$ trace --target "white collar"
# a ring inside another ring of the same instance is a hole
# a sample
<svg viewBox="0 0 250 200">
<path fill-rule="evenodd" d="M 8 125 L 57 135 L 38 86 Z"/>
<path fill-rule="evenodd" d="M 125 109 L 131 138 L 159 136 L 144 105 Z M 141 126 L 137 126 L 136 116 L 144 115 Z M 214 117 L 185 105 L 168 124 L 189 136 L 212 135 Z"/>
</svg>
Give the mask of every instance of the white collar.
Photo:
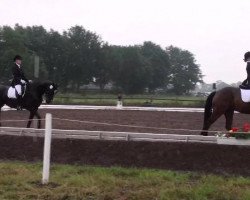
<svg viewBox="0 0 250 200">
<path fill-rule="evenodd" d="M 20 68 L 20 65 L 16 63 L 15 64 Z"/>
</svg>

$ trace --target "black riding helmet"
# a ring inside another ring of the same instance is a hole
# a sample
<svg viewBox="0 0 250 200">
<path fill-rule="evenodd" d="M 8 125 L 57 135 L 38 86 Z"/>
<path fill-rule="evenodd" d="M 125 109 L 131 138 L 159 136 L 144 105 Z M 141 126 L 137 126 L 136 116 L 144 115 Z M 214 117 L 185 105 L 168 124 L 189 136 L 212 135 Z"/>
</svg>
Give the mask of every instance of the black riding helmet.
<svg viewBox="0 0 250 200">
<path fill-rule="evenodd" d="M 249 51 L 245 53 L 244 55 L 244 59 L 245 63 L 249 58 L 250 60 L 250 52 Z"/>
<path fill-rule="evenodd" d="M 17 60 L 22 60 L 22 57 L 20 55 L 16 55 L 13 60 L 14 60 L 14 62 Z"/>
</svg>

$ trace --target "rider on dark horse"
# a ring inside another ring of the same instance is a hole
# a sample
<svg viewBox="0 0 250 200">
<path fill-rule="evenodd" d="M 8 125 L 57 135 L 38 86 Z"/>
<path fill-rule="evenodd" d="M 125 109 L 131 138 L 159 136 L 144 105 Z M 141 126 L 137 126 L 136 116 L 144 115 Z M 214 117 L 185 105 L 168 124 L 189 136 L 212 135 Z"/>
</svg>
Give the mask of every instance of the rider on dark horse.
<svg viewBox="0 0 250 200">
<path fill-rule="evenodd" d="M 213 123 L 219 118 L 223 115 L 225 116 L 226 120 L 226 126 L 225 126 L 227 130 L 228 131 L 232 129 L 233 117 L 235 111 L 246 114 L 250 114 L 250 102 L 249 100 L 243 101 L 242 94 L 240 89 L 244 89 L 249 90 L 250 88 L 250 51 L 244 54 L 244 60 L 247 64 L 246 70 L 248 75 L 246 80 L 243 81 L 242 85 L 240 85 L 240 88 L 232 87 L 226 87 L 217 91 L 212 92 L 208 97 L 205 104 L 204 120 L 201 134 L 206 136 L 207 134 L 208 136 L 208 130 Z"/>
<path fill-rule="evenodd" d="M 0 127 L 1 125 L 1 109 L 5 104 L 11 108 L 16 108 L 18 105 L 18 110 L 23 108 L 30 112 L 29 118 L 27 124 L 27 128 L 30 128 L 33 118 L 37 116 L 38 122 L 37 127 L 41 129 L 41 117 L 39 113 L 38 114 L 38 110 L 44 99 L 47 104 L 53 101 L 54 95 L 57 93 L 58 87 L 54 82 L 48 80 L 44 81 L 39 81 L 39 80 L 32 82 L 28 81 L 28 80 L 25 76 L 23 71 L 21 67 L 22 60 L 21 56 L 18 55 L 14 57 L 14 65 L 12 69 L 13 76 L 12 87 L 14 87 L 16 91 L 17 95 L 14 95 L 10 92 L 11 95 L 9 95 L 9 91 L 14 91 L 8 86 L 0 85 Z M 22 95 L 21 84 L 28 84 L 24 94 Z M 18 96 L 18 102 L 14 97 Z"/>
<path fill-rule="evenodd" d="M 22 100 L 23 90 L 23 86 L 29 82 L 27 78 L 25 76 L 21 66 L 22 62 L 22 57 L 20 55 L 16 55 L 14 58 L 14 64 L 12 68 L 13 79 L 11 85 L 11 86 L 15 88 L 16 92 L 17 100 L 17 110 L 22 110 Z"/>
<path fill-rule="evenodd" d="M 242 82 L 243 87 L 244 86 L 246 86 L 250 87 L 250 52 L 246 52 L 244 55 L 244 59 L 243 59 L 247 64 L 246 70 L 247 72 L 247 79 Z"/>
</svg>

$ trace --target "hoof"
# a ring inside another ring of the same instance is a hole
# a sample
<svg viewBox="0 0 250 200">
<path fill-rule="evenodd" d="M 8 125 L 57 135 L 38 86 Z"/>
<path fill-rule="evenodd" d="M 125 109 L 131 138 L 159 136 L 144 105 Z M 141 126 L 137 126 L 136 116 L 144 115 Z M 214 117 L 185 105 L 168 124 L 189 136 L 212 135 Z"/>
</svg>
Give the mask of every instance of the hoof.
<svg viewBox="0 0 250 200">
<path fill-rule="evenodd" d="M 206 132 L 201 132 L 200 134 L 203 136 L 208 136 L 208 133 Z"/>
</svg>

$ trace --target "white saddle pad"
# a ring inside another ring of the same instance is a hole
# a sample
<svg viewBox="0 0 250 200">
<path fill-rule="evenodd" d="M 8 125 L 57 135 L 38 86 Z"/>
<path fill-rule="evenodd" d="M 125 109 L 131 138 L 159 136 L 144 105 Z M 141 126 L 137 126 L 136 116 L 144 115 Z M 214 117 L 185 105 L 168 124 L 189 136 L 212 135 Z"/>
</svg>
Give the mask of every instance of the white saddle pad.
<svg viewBox="0 0 250 200">
<path fill-rule="evenodd" d="M 241 91 L 241 95 L 242 101 L 248 103 L 246 102 L 250 102 L 250 90 L 248 89 L 240 89 Z"/>
<path fill-rule="evenodd" d="M 7 97 L 8 95 L 8 98 L 16 99 L 17 98 L 16 95 L 16 91 L 14 87 L 10 87 L 8 90 Z"/>
</svg>

